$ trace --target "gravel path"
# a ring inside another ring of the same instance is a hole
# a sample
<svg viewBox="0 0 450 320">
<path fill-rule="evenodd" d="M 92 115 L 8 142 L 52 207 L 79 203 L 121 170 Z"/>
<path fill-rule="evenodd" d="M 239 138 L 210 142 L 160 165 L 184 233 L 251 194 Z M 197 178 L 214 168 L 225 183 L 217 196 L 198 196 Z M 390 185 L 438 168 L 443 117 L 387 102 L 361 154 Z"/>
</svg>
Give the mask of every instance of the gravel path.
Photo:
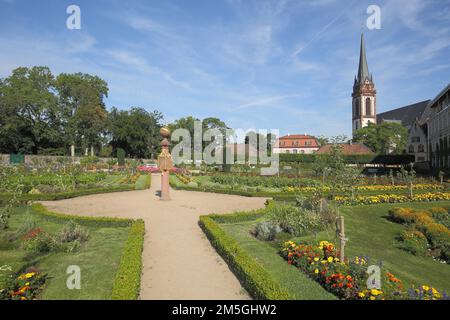
<svg viewBox="0 0 450 320">
<path fill-rule="evenodd" d="M 208 193 L 171 190 L 172 201 L 160 201 L 156 194 L 160 189 L 160 175 L 153 175 L 151 188 L 147 190 L 94 195 L 58 201 L 46 201 L 42 202 L 49 210 L 70 214 L 132 218 L 140 218 L 145 221 L 146 231 L 143 255 L 143 269 L 140 299 L 184 299 L 188 300 L 199 299 L 250 299 L 247 294 L 220 256 L 214 250 L 198 225 L 198 219 L 200 215 L 215 213 L 230 213 L 236 211 L 244 211 L 262 208 L 265 202 L 265 198 L 254 198 Z"/>
</svg>

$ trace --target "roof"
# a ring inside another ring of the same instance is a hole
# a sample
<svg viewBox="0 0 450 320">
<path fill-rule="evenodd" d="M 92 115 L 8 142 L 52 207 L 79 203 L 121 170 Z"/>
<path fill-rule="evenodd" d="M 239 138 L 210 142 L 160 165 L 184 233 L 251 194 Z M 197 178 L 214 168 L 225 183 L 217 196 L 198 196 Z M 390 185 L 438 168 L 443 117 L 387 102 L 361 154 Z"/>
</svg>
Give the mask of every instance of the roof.
<svg viewBox="0 0 450 320">
<path fill-rule="evenodd" d="M 350 144 L 341 144 L 342 148 L 342 151 L 344 155 L 348 155 L 367 154 L 374 154 L 374 152 L 369 148 L 363 144 L 359 143 L 354 143 Z M 318 154 L 329 154 L 331 150 L 332 144 L 328 144 L 323 146 L 315 153 Z"/>
<path fill-rule="evenodd" d="M 357 82 L 360 83 L 364 82 L 366 80 L 370 80 L 371 82 L 371 75 L 370 77 L 367 61 L 365 47 L 364 39 L 364 35 L 362 32 L 361 36 L 360 53 L 360 55 L 359 64 Z"/>
<path fill-rule="evenodd" d="M 304 134 L 295 134 L 293 135 L 288 135 L 280 137 L 275 143 L 274 147 L 279 148 L 318 148 L 319 144 L 316 138 L 315 137 Z M 281 140 L 284 143 L 280 143 Z"/>
<path fill-rule="evenodd" d="M 430 107 L 432 107 L 446 92 L 450 90 L 450 82 L 434 99 L 430 101 Z"/>
<path fill-rule="evenodd" d="M 396 121 L 401 122 L 402 125 L 408 128 L 413 124 L 416 119 L 421 119 L 428 104 L 429 104 L 430 100 L 426 100 L 420 102 L 402 107 L 385 112 L 377 115 L 377 122 L 379 123 L 392 121 Z"/>
<path fill-rule="evenodd" d="M 304 134 L 295 134 L 293 135 L 289 135 L 283 136 L 279 138 L 280 140 L 291 139 L 316 139 L 315 137 Z"/>
</svg>

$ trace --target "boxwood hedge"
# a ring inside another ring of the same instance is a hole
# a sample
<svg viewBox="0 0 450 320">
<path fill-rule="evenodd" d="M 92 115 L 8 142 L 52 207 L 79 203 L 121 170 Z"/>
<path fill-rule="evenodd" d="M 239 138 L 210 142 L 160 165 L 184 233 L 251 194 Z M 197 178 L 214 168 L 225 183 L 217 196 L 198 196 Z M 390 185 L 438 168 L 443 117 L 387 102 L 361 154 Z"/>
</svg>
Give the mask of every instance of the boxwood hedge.
<svg viewBox="0 0 450 320">
<path fill-rule="evenodd" d="M 231 269 L 238 278 L 244 287 L 254 299 L 265 300 L 293 300 L 294 296 L 278 284 L 264 268 L 260 264 L 241 248 L 237 241 L 236 241 L 220 228 L 219 224 L 214 220 L 219 218 L 214 215 L 210 216 L 201 216 L 199 224 L 214 247 L 227 263 Z M 230 220 L 239 219 L 236 214 Z M 251 218 L 255 217 L 256 212 L 254 212 Z"/>
</svg>

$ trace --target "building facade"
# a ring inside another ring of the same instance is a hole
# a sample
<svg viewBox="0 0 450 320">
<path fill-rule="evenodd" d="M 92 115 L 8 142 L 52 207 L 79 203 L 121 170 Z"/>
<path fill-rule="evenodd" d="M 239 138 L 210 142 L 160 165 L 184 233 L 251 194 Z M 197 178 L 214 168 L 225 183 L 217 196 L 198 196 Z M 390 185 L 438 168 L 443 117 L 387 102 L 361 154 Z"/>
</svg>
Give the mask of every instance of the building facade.
<svg viewBox="0 0 450 320">
<path fill-rule="evenodd" d="M 420 163 L 428 161 L 427 136 L 423 126 L 418 119 L 411 126 L 409 130 L 407 152 L 410 155 L 414 155 L 416 163 Z"/>
<path fill-rule="evenodd" d="M 288 135 L 281 137 L 276 141 L 273 151 L 276 154 L 284 153 L 303 154 L 309 154 L 313 153 L 319 149 L 319 144 L 316 138 L 305 134 L 304 135 L 298 134 Z"/>
<path fill-rule="evenodd" d="M 429 103 L 425 121 L 428 132 L 428 140 L 427 138 L 430 164 L 433 169 L 448 171 L 450 168 L 450 83 Z"/>
<path fill-rule="evenodd" d="M 377 124 L 376 109 L 376 91 L 372 76 L 369 72 L 365 48 L 364 37 L 362 33 L 361 37 L 360 54 L 358 73 L 354 81 L 352 97 L 352 128 L 353 134 L 359 129 L 364 127 L 371 123 Z"/>
</svg>

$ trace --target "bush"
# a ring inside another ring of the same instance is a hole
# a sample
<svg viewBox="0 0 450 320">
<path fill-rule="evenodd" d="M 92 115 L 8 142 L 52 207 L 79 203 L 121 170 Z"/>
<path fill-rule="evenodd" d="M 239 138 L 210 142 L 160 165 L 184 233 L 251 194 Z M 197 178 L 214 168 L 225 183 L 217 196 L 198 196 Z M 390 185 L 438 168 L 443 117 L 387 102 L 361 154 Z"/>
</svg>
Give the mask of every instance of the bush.
<svg viewBox="0 0 450 320">
<path fill-rule="evenodd" d="M 447 227 L 448 228 L 450 228 L 450 214 L 446 209 L 437 207 L 435 207 L 430 209 L 430 212 L 433 218 L 439 223 Z"/>
<path fill-rule="evenodd" d="M 138 220 L 133 223 L 125 246 L 124 253 L 121 259 L 119 267 L 113 284 L 112 297 L 113 300 L 133 300 L 138 299 L 140 287 L 140 280 L 142 268 L 141 254 L 142 254 L 145 230 L 145 225 L 143 220 Z"/>
<path fill-rule="evenodd" d="M 280 226 L 285 231 L 290 233 L 295 236 L 303 236 L 310 233 L 319 231 L 325 229 L 325 222 L 320 214 L 314 211 L 288 204 L 276 203 L 272 203 L 267 206 L 267 216 L 268 220 Z"/>
<path fill-rule="evenodd" d="M 58 242 L 65 243 L 77 241 L 81 243 L 87 241 L 89 238 L 89 232 L 73 221 L 71 220 L 66 224 L 60 232 L 57 238 Z"/>
<path fill-rule="evenodd" d="M 277 234 L 281 232 L 282 230 L 279 225 L 269 221 L 263 221 L 265 222 L 258 223 L 252 231 L 251 233 L 258 239 L 264 241 L 271 241 L 275 240 Z"/>
<path fill-rule="evenodd" d="M 427 246 L 428 244 L 427 239 L 424 234 L 419 231 L 415 230 L 405 230 L 399 237 L 400 242 L 399 247 L 404 250 L 418 256 L 424 256 L 427 251 Z"/>
<path fill-rule="evenodd" d="M 36 228 L 32 230 L 25 234 L 25 236 L 21 239 L 23 240 L 22 245 L 25 250 L 34 253 L 42 254 L 54 251 L 57 246 L 57 242 L 55 240 L 52 236 L 45 232 L 40 228 Z"/>
<path fill-rule="evenodd" d="M 394 208 L 389 211 L 389 216 L 391 220 L 397 223 L 404 223 L 408 224 L 413 223 L 415 218 L 415 214 L 413 210 L 409 208 Z"/>
<path fill-rule="evenodd" d="M 121 148 L 118 148 L 117 151 L 118 165 L 120 166 L 124 166 L 125 164 L 125 150 Z"/>
</svg>

